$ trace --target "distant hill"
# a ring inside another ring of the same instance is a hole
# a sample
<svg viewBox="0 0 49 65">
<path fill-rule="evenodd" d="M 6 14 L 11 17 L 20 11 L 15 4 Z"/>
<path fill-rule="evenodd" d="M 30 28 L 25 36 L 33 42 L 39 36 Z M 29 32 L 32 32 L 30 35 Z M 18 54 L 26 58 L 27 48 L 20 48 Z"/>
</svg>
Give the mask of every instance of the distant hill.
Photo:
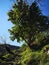
<svg viewBox="0 0 49 65">
<path fill-rule="evenodd" d="M 8 64 L 12 65 L 13 64 L 14 65 L 14 63 L 19 63 L 18 62 L 18 60 L 21 58 L 19 57 L 20 51 L 20 47 L 19 46 L 15 46 L 7 44 L 6 45 L 10 48 L 11 52 L 12 52 L 16 55 L 13 55 L 9 53 L 8 52 L 6 49 L 5 44 L 0 44 L 0 65 L 4 65 L 2 64 L 6 65 L 10 65 Z M 17 65 L 18 64 L 16 64 L 16 65 Z"/>
<path fill-rule="evenodd" d="M 5 47 L 5 44 L 0 44 L 0 54 L 2 54 L 3 53 L 4 55 L 7 51 Z M 18 46 L 17 46 L 6 44 L 11 50 L 12 51 L 13 50 L 17 50 L 18 51 L 20 47 Z"/>
<path fill-rule="evenodd" d="M 11 44 L 6 44 L 7 45 L 12 49 L 19 49 L 20 47 L 19 46 L 9 45 Z M 0 49 L 1 47 L 5 48 L 5 44 L 1 44 L 0 45 Z"/>
</svg>

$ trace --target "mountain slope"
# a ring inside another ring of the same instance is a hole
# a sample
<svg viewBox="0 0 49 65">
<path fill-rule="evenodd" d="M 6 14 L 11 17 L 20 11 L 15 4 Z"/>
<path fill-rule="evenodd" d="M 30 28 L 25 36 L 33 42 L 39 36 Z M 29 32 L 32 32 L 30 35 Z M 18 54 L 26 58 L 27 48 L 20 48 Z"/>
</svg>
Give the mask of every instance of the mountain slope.
<svg viewBox="0 0 49 65">
<path fill-rule="evenodd" d="M 18 46 L 9 45 L 7 44 L 6 46 L 11 49 L 9 50 L 14 54 L 9 53 L 6 48 L 5 45 L 6 44 L 1 44 L 0 47 L 0 65 L 4 65 L 2 64 L 6 65 L 10 65 L 8 64 L 13 65 L 11 64 L 15 65 L 13 64 L 17 65 L 15 64 L 19 65 L 17 63 L 19 62 L 20 56 L 20 47 Z"/>
</svg>

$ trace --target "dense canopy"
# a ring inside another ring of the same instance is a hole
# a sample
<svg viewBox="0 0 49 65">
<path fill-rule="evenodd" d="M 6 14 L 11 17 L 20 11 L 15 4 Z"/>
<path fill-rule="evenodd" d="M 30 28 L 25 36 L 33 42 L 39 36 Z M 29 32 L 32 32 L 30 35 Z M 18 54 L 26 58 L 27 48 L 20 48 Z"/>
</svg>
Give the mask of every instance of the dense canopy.
<svg viewBox="0 0 49 65">
<path fill-rule="evenodd" d="M 22 0 L 18 1 L 16 1 L 18 2 L 14 4 L 12 10 L 11 9 L 8 13 L 9 19 L 7 20 L 10 20 L 13 24 L 13 25 L 12 29 L 9 29 L 9 31 L 11 35 L 10 39 L 11 37 L 11 40 L 13 40 L 17 39 L 18 43 L 20 41 L 24 41 L 28 44 L 31 49 L 33 45 L 39 43 L 41 43 L 42 40 L 45 39 L 46 35 L 45 37 L 45 33 L 49 31 L 49 18 L 47 16 L 43 15 L 41 10 L 40 9 L 36 1 L 35 1 L 30 5 L 26 2 Z M 39 39 L 39 37 L 40 37 L 40 38 Z"/>
</svg>

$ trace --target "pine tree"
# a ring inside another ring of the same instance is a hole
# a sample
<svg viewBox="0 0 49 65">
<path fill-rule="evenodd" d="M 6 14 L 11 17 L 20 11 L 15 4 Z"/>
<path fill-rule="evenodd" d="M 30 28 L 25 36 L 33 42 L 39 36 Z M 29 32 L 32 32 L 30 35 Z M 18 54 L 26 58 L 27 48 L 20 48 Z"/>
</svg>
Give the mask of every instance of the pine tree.
<svg viewBox="0 0 49 65">
<path fill-rule="evenodd" d="M 48 31 L 48 28 L 49 28 L 49 20 L 48 17 L 42 14 L 42 12 L 39 7 L 38 4 L 35 1 L 30 5 L 29 4 L 23 1 L 23 0 L 17 1 L 17 3 L 13 5 L 13 7 L 12 10 L 9 11 L 8 13 L 9 19 L 7 19 L 11 21 L 11 23 L 13 23 L 13 26 L 12 29 L 9 29 L 10 35 L 12 36 L 10 38 L 11 38 L 11 40 L 13 40 L 14 41 L 16 38 L 19 43 L 20 41 L 25 41 L 31 49 L 33 48 L 35 49 L 35 48 L 38 49 L 38 47 L 40 47 L 41 46 L 42 49 L 42 45 L 38 44 L 41 43 L 44 38 L 46 35 L 45 34 Z M 39 39 L 39 38 L 41 38 Z M 45 46 L 43 45 L 43 46 Z M 36 48 L 37 47 L 37 48 Z M 40 48 L 39 49 L 40 49 Z"/>
</svg>

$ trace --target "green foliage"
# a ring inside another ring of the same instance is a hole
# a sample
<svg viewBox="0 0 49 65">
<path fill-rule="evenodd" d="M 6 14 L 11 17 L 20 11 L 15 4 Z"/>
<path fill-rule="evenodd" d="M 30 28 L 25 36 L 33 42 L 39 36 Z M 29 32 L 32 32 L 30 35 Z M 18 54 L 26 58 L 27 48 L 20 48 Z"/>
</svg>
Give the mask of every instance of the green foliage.
<svg viewBox="0 0 49 65">
<path fill-rule="evenodd" d="M 31 65 L 35 65 L 36 64 L 37 65 L 37 63 L 36 63 L 37 61 L 40 60 L 40 56 L 39 55 L 41 54 L 39 52 L 33 52 L 29 48 L 26 48 L 26 50 L 20 54 L 23 56 L 21 57 L 21 63 L 22 63 L 22 65 L 30 65 L 31 64 Z M 36 62 L 35 61 L 36 61 Z M 38 63 L 39 63 L 39 62 Z"/>
<path fill-rule="evenodd" d="M 36 50 L 40 50 L 45 46 L 49 44 L 49 30 L 47 31 L 38 33 L 38 35 L 35 35 L 34 38 L 35 38 L 32 44 L 33 44 L 32 49 L 33 51 L 33 49 Z"/>
<path fill-rule="evenodd" d="M 34 65 L 49 65 L 49 53 L 47 56 L 47 53 L 43 52 L 46 50 L 44 49 L 48 47 L 49 49 L 49 45 L 45 46 L 41 51 L 31 51 L 31 50 L 28 46 L 21 54 L 21 62 L 22 64 L 20 65 L 31 65 L 29 64 Z"/>
<path fill-rule="evenodd" d="M 49 27 L 48 18 L 47 16 L 45 16 L 42 13 L 39 7 L 38 7 L 38 4 L 36 2 L 34 2 L 30 5 L 27 2 L 23 1 L 23 0 L 17 1 L 17 4 L 14 4 L 12 10 L 11 10 L 8 12 L 9 19 L 8 20 L 10 20 L 14 24 L 13 26 L 12 29 L 9 29 L 10 35 L 12 36 L 10 38 L 11 38 L 11 40 L 13 40 L 14 41 L 16 38 L 19 43 L 20 41 L 25 41 L 29 45 L 30 48 L 32 48 L 33 45 L 34 43 L 33 42 L 36 41 L 35 43 L 37 42 L 37 43 L 40 42 L 41 39 L 43 39 L 43 37 L 42 37 L 43 34 L 39 35 L 40 34 L 40 31 L 42 33 L 48 30 Z M 38 37 L 40 36 L 41 38 L 37 38 Z M 39 39 L 39 41 L 36 40 Z M 48 23 L 48 24 L 47 24 Z M 37 35 L 37 36 L 36 35 Z M 36 36 L 36 37 L 35 36 Z M 37 38 L 37 39 L 36 39 Z"/>
<path fill-rule="evenodd" d="M 48 51 L 49 49 L 49 45 L 47 45 L 41 50 L 42 56 L 41 57 L 41 61 L 40 65 L 49 65 L 49 55 Z"/>
<path fill-rule="evenodd" d="M 29 48 L 25 48 L 27 49 L 25 50 L 20 54 L 22 55 L 21 60 L 22 65 L 26 65 L 27 61 L 28 63 L 31 58 L 32 54 L 32 53 L 30 49 Z"/>
<path fill-rule="evenodd" d="M 35 1 L 30 5 L 26 2 L 25 2 L 23 0 L 17 1 L 17 3 L 13 5 L 12 11 L 11 9 L 8 13 L 9 19 L 7 20 L 11 21 L 11 22 L 13 25 L 12 29 L 9 29 L 9 30 L 11 37 L 10 37 L 13 42 L 16 38 L 18 42 L 23 41 L 25 41 L 28 45 L 23 44 L 21 48 L 20 47 L 21 53 L 21 61 L 20 59 L 21 65 L 31 65 L 29 64 L 34 65 L 49 65 L 49 54 L 47 54 L 49 48 L 48 43 L 49 45 L 49 20 L 47 16 L 43 15 L 41 10 L 40 9 L 38 5 Z M 29 48 L 28 46 L 29 44 Z M 47 47 L 48 45 L 48 49 Z M 46 47 L 46 51 L 45 49 Z"/>
<path fill-rule="evenodd" d="M 7 58 L 11 55 L 8 53 L 2 57 Z"/>
<path fill-rule="evenodd" d="M 20 48 L 21 51 L 24 51 L 27 47 L 26 43 L 24 43 Z"/>
</svg>

